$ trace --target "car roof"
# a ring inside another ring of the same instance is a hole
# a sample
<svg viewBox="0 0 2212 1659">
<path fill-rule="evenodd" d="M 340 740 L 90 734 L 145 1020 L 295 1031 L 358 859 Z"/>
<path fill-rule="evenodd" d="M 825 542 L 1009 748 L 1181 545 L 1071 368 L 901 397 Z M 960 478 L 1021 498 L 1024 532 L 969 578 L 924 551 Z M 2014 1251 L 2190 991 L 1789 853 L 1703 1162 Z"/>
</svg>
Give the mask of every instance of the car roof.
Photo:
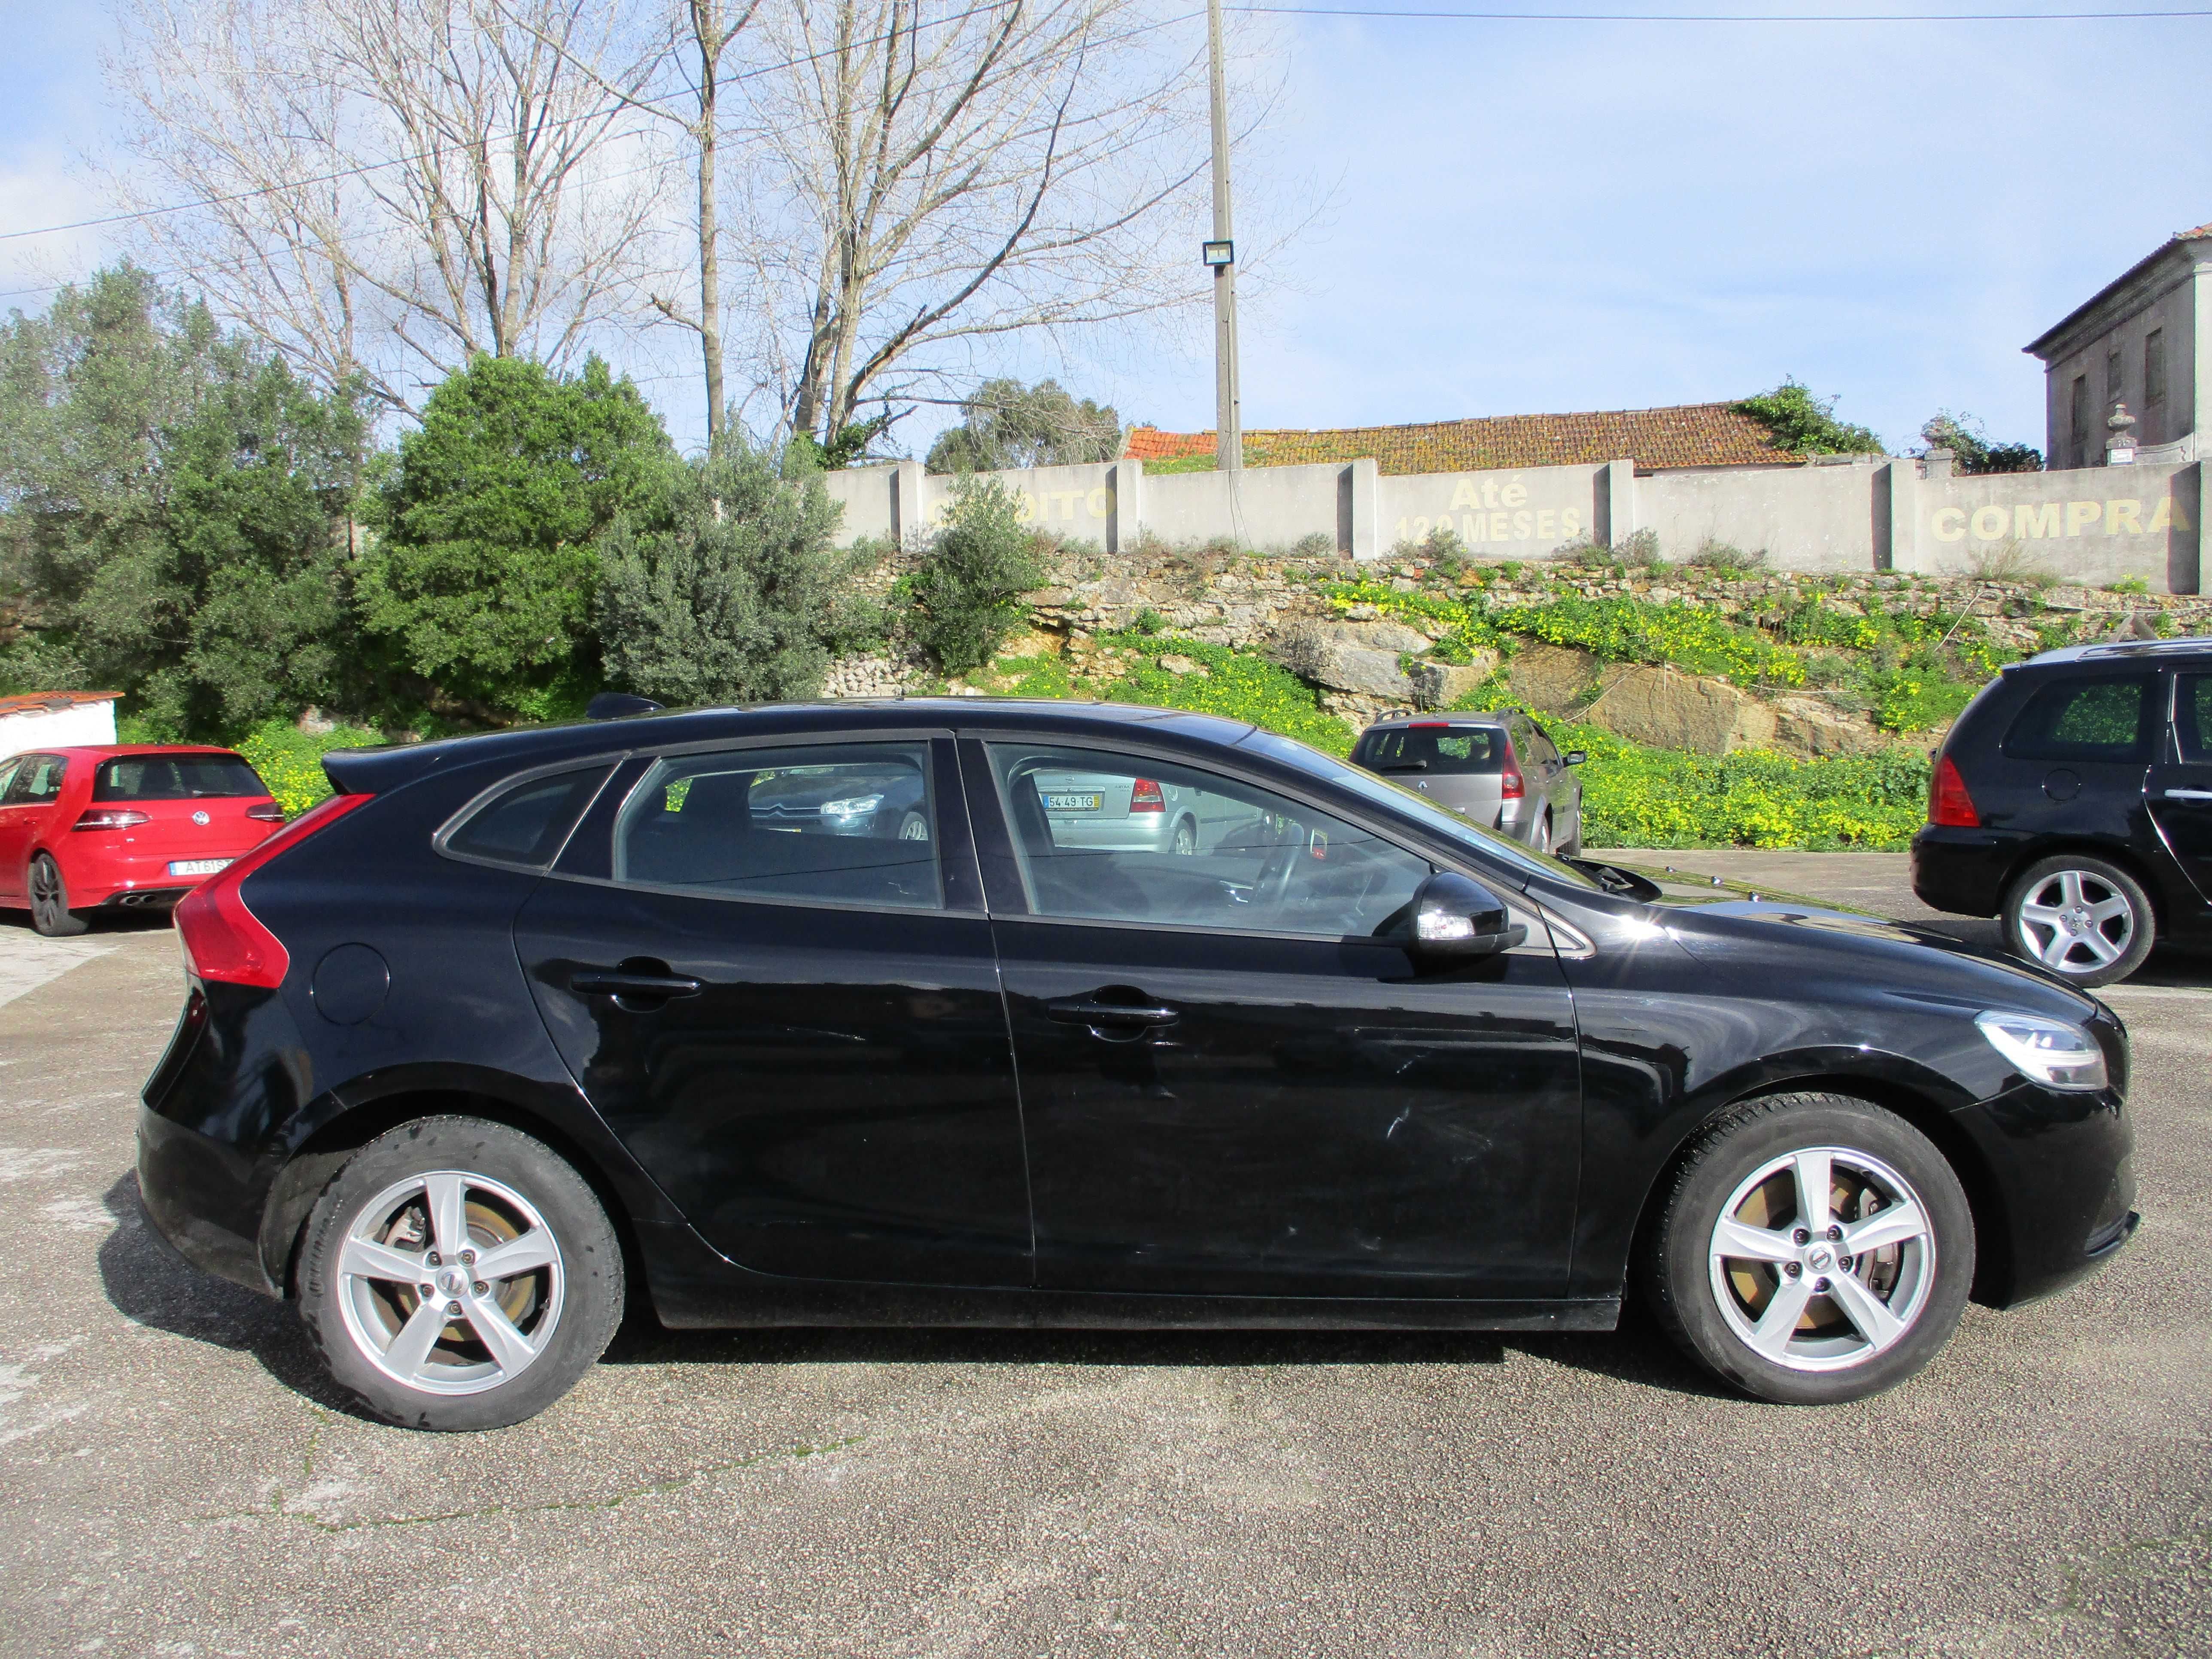
<svg viewBox="0 0 2212 1659">
<path fill-rule="evenodd" d="M 1401 728 L 1411 726 L 1503 726 L 1516 718 L 1528 718 L 1525 712 L 1516 707 L 1482 711 L 1397 711 L 1380 716 L 1365 729 L 1369 731 Z"/>
<path fill-rule="evenodd" d="M 235 750 L 216 744 L 116 744 L 97 745 L 75 744 L 34 747 L 20 752 L 100 759 L 149 755 L 181 754 L 210 754 L 235 756 Z"/>
<path fill-rule="evenodd" d="M 2212 655 L 2212 636 L 2188 636 L 2171 639 L 2112 641 L 2059 647 L 2034 655 L 2014 667 L 2025 668 L 2104 660 L 2151 659 L 2198 654 Z"/>
</svg>

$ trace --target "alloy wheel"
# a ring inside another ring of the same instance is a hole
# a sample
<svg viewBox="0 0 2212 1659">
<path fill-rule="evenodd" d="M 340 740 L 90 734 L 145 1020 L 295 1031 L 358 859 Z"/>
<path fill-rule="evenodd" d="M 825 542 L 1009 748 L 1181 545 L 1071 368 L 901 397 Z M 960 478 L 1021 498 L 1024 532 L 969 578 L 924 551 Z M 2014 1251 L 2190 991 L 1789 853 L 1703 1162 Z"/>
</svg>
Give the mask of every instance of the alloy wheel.
<svg viewBox="0 0 2212 1659">
<path fill-rule="evenodd" d="M 1936 1239 L 1927 1208 L 1909 1182 L 1892 1165 L 1864 1152 L 1833 1146 L 1800 1149 L 1768 1160 L 1738 1185 L 1722 1207 L 1709 1246 L 1711 1289 L 1725 1322 L 1745 1345 L 1772 1364 L 1802 1372 L 1831 1372 L 1862 1364 L 1895 1346 L 1919 1319 L 1936 1280 Z"/>
<path fill-rule="evenodd" d="M 366 1359 L 385 1376 L 410 1389 L 446 1395 L 474 1395 L 509 1382 L 543 1354 L 558 1324 L 566 1295 L 566 1273 L 559 1242 L 538 1210 L 514 1188 L 481 1176 L 447 1169 L 410 1176 L 385 1188 L 363 1206 L 344 1238 L 337 1262 L 337 1304 L 347 1333 Z"/>
<path fill-rule="evenodd" d="M 2048 873 L 2021 896 L 2015 914 L 2020 934 L 2040 963 L 2058 972 L 2076 975 L 2094 972 L 2122 958 L 2134 942 L 2136 928 L 2136 910 L 2128 897 L 2092 870 L 2059 869 Z"/>
<path fill-rule="evenodd" d="M 42 928 L 49 927 L 66 908 L 61 877 L 58 867 L 50 858 L 42 856 L 31 862 L 28 878 L 29 895 L 35 919 Z"/>
</svg>

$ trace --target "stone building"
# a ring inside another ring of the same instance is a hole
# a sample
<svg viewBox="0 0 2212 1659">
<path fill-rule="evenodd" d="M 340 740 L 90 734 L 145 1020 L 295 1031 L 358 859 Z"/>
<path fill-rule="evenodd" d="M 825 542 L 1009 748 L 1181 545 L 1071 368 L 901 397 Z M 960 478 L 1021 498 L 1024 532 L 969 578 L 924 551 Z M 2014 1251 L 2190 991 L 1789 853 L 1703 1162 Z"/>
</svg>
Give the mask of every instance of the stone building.
<svg viewBox="0 0 2212 1659">
<path fill-rule="evenodd" d="M 2212 458 L 2212 445 L 2197 433 L 2198 415 L 2212 395 L 2212 222 L 2176 234 L 2024 349 L 2045 363 L 2046 380 L 2046 455 L 2051 470 L 2102 465 L 2114 406 L 2123 403 L 2136 422 L 2134 432 L 2139 459 L 2183 462 Z"/>
</svg>

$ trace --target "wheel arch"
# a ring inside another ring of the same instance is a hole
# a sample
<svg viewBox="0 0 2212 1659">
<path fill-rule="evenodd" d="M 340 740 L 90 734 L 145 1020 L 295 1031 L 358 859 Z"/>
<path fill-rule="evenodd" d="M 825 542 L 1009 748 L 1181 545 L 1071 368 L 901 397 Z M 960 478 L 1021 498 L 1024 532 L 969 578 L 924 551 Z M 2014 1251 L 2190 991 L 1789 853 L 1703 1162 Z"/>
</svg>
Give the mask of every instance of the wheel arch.
<svg viewBox="0 0 2212 1659">
<path fill-rule="evenodd" d="M 628 1282 L 636 1296 L 647 1282 L 633 1207 L 623 1182 L 600 1156 L 550 1115 L 497 1093 L 459 1085 L 422 1085 L 398 1089 L 338 1110 L 294 1150 L 276 1178 L 265 1203 L 258 1244 L 264 1270 L 272 1284 L 288 1300 L 296 1296 L 296 1271 L 310 1216 L 317 1199 L 356 1152 L 382 1134 L 410 1121 L 440 1115 L 471 1116 L 495 1122 L 537 1139 L 568 1164 L 594 1192 L 620 1239 Z"/>
<path fill-rule="evenodd" d="M 2121 869 L 2139 884 L 2151 902 L 2153 926 L 2159 932 L 2166 931 L 2172 896 L 2168 891 L 2168 875 L 2152 867 L 2134 848 L 2088 836 L 2061 835 L 2033 841 L 2009 863 L 1999 884 L 1996 919 L 2002 927 L 2013 888 L 2032 866 L 2051 858 L 2074 854 Z"/>
<path fill-rule="evenodd" d="M 1856 1075 L 1813 1074 L 1765 1081 L 1717 1103 L 1691 1123 L 1657 1167 L 1639 1207 L 1631 1255 L 1632 1264 L 1643 1259 L 1673 1179 L 1700 1134 L 1726 1113 L 1747 1103 L 1783 1095 L 1818 1093 L 1851 1098 L 1893 1112 L 1925 1136 L 1949 1164 L 1966 1192 L 1976 1236 L 1976 1273 L 1971 1293 L 1973 1301 L 1999 1306 L 2008 1298 L 2014 1275 L 2011 1218 L 1995 1175 L 1985 1157 L 1948 1109 L 1926 1096 L 1893 1080 Z"/>
</svg>

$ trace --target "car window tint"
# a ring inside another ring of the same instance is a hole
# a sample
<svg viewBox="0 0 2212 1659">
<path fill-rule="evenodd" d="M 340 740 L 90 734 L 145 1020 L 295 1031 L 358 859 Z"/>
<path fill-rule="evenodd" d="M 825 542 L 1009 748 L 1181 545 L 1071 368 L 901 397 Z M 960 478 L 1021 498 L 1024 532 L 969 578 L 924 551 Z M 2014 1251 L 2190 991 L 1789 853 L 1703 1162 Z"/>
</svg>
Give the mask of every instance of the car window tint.
<svg viewBox="0 0 2212 1659">
<path fill-rule="evenodd" d="M 1455 775 L 1496 774 L 1503 750 L 1503 732 L 1494 727 L 1447 726 L 1419 726 L 1371 731 L 1362 738 L 1354 757 L 1356 763 L 1381 773 Z"/>
<path fill-rule="evenodd" d="M 2185 675 L 2180 678 L 2176 708 L 2176 729 L 2183 758 L 2191 762 L 2212 762 L 2212 674 Z"/>
<path fill-rule="evenodd" d="M 122 757 L 100 763 L 94 775 L 92 800 L 99 802 L 266 796 L 270 793 L 252 765 L 235 754 L 189 754 Z"/>
<path fill-rule="evenodd" d="M 616 822 L 613 871 L 617 881 L 755 899 L 796 899 L 899 908 L 934 908 L 942 904 L 927 743 L 906 743 L 737 750 L 665 758 L 640 782 Z"/>
<path fill-rule="evenodd" d="M 5 804 L 7 792 L 20 763 L 19 757 L 11 757 L 4 760 L 0 760 L 0 804 Z"/>
<path fill-rule="evenodd" d="M 64 760 L 58 756 L 30 755 L 23 757 L 9 783 L 4 797 L 0 797 L 0 805 L 40 805 L 58 799 L 67 767 Z"/>
<path fill-rule="evenodd" d="M 2002 745 L 2007 754 L 2025 758 L 2093 761 L 2132 759 L 2147 749 L 2154 675 L 2057 680 L 2037 690 L 2014 721 Z"/>
<path fill-rule="evenodd" d="M 445 839 L 446 851 L 465 856 L 530 867 L 541 867 L 550 862 L 575 820 L 590 802 L 610 768 L 599 765 L 519 783 L 487 803 Z"/>
<path fill-rule="evenodd" d="M 1033 913 L 1047 916 L 1206 926 L 1241 931 L 1376 936 L 1402 927 L 1410 901 L 1432 869 L 1427 861 L 1339 819 L 1254 785 L 1163 761 L 1103 750 L 1039 744 L 993 744 L 989 748 Z"/>
</svg>

